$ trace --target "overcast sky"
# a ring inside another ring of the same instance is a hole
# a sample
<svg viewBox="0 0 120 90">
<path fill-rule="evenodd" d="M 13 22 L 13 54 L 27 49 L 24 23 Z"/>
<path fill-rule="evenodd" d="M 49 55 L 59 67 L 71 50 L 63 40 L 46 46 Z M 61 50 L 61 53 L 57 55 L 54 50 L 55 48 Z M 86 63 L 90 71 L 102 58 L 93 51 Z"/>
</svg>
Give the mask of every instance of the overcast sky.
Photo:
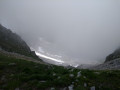
<svg viewBox="0 0 120 90">
<path fill-rule="evenodd" d="M 79 64 L 83 63 L 87 64 L 92 63 L 96 63 L 103 62 L 106 56 L 111 53 L 117 48 L 120 46 L 120 0 L 0 0 L 0 23 L 6 27 L 19 34 L 28 44 L 31 47 L 37 51 L 46 55 L 50 55 L 53 57 L 60 58 L 64 61 L 68 63 L 74 63 Z"/>
</svg>

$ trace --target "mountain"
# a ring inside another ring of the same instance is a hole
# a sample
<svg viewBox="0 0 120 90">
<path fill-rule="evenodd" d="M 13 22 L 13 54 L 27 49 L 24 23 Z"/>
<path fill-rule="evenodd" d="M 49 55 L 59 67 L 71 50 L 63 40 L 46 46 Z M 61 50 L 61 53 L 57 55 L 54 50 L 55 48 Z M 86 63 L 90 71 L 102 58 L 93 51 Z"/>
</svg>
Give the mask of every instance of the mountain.
<svg viewBox="0 0 120 90">
<path fill-rule="evenodd" d="M 1 25 L 0 26 L 0 90 L 107 90 L 120 90 L 120 71 L 110 70 L 101 71 L 99 70 L 95 70 L 81 69 L 81 67 L 87 68 L 86 67 L 86 65 L 84 65 L 80 66 L 80 69 L 74 68 L 70 65 L 65 67 L 48 64 L 45 63 L 33 58 L 38 58 L 34 52 L 30 50 L 29 46 L 25 43 L 25 41 L 21 39 L 21 37 Z M 119 60 L 111 60 L 116 62 Z M 119 63 L 120 65 L 120 62 L 118 62 Z"/>
<path fill-rule="evenodd" d="M 111 54 L 107 56 L 105 62 L 101 64 L 94 66 L 90 67 L 90 69 L 101 70 L 120 70 L 120 48 L 117 49 Z"/>
<path fill-rule="evenodd" d="M 116 59 L 113 60 L 109 61 L 108 61 L 102 64 L 91 67 L 90 68 L 90 69 L 95 70 L 120 70 L 120 58 Z"/>
<path fill-rule="evenodd" d="M 119 48 L 116 50 L 111 54 L 106 57 L 105 63 L 109 61 L 110 61 L 120 58 L 120 48 Z"/>
<path fill-rule="evenodd" d="M 34 51 L 31 51 L 29 47 L 23 39 L 21 39 L 21 37 L 15 33 L 14 33 L 10 30 L 1 25 L 0 26 L 0 49 L 2 49 L 9 52 L 20 53 L 18 54 L 24 55 L 30 57 L 36 58 L 37 59 L 38 58 Z"/>
</svg>

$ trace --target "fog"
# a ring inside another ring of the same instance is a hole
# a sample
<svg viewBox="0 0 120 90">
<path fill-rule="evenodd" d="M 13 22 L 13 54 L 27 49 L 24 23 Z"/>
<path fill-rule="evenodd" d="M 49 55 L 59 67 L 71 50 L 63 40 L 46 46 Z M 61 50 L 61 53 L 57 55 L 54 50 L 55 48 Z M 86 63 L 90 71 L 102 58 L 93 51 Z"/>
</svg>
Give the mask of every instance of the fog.
<svg viewBox="0 0 120 90">
<path fill-rule="evenodd" d="M 64 62 L 70 64 L 91 64 L 102 63 L 105 59 L 105 57 L 111 53 L 120 46 L 120 0 L 0 0 L 0 23 L 6 27 L 9 28 L 14 32 L 18 33 L 27 43 L 30 47 L 38 53 L 44 55 L 57 59 L 59 59 Z"/>
</svg>

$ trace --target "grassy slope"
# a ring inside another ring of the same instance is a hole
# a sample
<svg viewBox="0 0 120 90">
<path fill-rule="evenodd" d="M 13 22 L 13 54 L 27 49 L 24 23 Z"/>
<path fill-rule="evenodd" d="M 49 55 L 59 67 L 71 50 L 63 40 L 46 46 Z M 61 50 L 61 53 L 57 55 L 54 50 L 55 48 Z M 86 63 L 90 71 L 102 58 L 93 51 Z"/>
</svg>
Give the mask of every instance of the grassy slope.
<svg viewBox="0 0 120 90">
<path fill-rule="evenodd" d="M 120 71 L 99 71 L 83 70 L 73 69 L 75 70 L 68 69 L 62 68 L 64 67 L 53 66 L 49 66 L 35 63 L 23 60 L 12 58 L 1 55 L 0 56 L 0 90 L 2 89 L 5 90 L 14 90 L 15 88 L 19 88 L 23 90 L 50 90 L 51 87 L 57 88 L 55 89 L 58 90 L 61 88 L 68 87 L 73 81 L 74 83 L 74 89 L 77 90 L 89 90 L 91 86 L 95 86 L 96 88 L 96 90 L 120 90 Z M 80 70 L 82 75 L 83 76 L 77 77 L 77 74 Z M 74 77 L 70 77 L 69 75 L 74 73 Z M 84 83 L 87 83 L 87 87 L 84 87 Z M 55 73 L 57 75 L 52 75 Z M 42 81 L 47 81 L 45 82 L 40 82 Z M 79 81 L 76 81 L 77 80 Z"/>
</svg>

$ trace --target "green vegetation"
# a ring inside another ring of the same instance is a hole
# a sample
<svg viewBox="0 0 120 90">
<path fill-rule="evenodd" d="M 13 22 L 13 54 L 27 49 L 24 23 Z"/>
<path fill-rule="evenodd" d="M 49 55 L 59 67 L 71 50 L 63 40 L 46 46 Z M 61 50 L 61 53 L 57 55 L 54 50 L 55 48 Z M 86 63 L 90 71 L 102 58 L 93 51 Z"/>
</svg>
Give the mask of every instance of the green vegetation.
<svg viewBox="0 0 120 90">
<path fill-rule="evenodd" d="M 120 90 L 120 71 L 97 71 L 87 70 L 71 69 L 67 69 L 63 67 L 60 66 L 48 65 L 39 64 L 23 60 L 13 58 L 4 56 L 5 55 L 0 55 L 0 90 L 2 89 L 5 90 L 14 90 L 18 88 L 21 90 L 51 90 L 52 86 L 56 90 L 62 89 L 71 85 L 74 85 L 74 90 L 90 90 L 90 87 L 95 86 L 96 90 Z M 80 72 L 79 78 L 78 76 L 78 72 Z"/>
</svg>

